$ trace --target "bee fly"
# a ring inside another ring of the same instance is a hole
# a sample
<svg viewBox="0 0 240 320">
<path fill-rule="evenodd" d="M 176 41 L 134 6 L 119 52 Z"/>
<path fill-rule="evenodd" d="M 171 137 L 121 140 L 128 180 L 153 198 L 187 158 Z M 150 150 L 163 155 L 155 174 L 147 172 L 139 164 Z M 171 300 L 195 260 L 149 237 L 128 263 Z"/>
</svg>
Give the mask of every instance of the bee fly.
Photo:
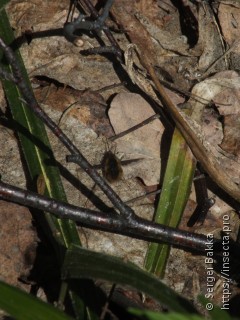
<svg viewBox="0 0 240 320">
<path fill-rule="evenodd" d="M 113 183 L 118 181 L 122 179 L 123 175 L 123 171 L 122 166 L 127 165 L 131 163 L 140 161 L 142 158 L 135 159 L 131 159 L 122 161 L 112 152 L 111 151 L 107 151 L 104 155 L 101 162 L 101 167 L 103 176 L 109 183 Z"/>
<path fill-rule="evenodd" d="M 121 165 L 121 161 L 110 151 L 106 151 L 104 155 L 101 163 L 102 171 L 104 178 L 110 183 L 116 182 L 120 180 L 123 176 L 123 170 Z"/>
</svg>

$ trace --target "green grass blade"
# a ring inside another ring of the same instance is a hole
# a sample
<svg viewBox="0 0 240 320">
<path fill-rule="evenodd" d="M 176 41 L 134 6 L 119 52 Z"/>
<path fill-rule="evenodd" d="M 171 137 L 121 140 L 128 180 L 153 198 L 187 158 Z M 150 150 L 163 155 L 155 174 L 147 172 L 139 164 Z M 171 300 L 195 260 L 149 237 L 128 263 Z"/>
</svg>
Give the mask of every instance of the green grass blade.
<svg viewBox="0 0 240 320">
<path fill-rule="evenodd" d="M 131 263 L 127 263 L 120 259 L 112 256 L 87 250 L 75 245 L 68 249 L 62 271 L 62 277 L 67 280 L 85 278 L 94 278 L 106 280 L 115 283 L 129 285 L 140 291 L 144 292 L 174 311 L 185 313 L 189 312 L 193 313 L 197 313 L 194 307 L 186 300 L 169 288 L 154 276 Z"/>
<path fill-rule="evenodd" d="M 3 81 L 4 90 L 14 119 L 16 122 L 19 138 L 22 149 L 29 171 L 33 184 L 40 175 L 43 175 L 46 187 L 46 195 L 56 199 L 66 201 L 66 197 L 64 191 L 61 181 L 58 169 L 54 163 L 54 159 L 48 139 L 44 125 L 35 115 L 21 100 L 21 96 L 16 86 L 12 83 L 8 81 Z M 79 244 L 79 239 L 75 224 L 71 221 L 58 219 L 49 214 L 45 214 L 54 235 L 55 240 L 65 247 L 69 246 L 73 242 Z M 14 36 L 6 14 L 5 10 L 0 11 L 0 35 L 7 44 L 11 44 L 14 39 Z M 15 51 L 17 57 L 26 81 L 30 86 L 29 81 L 22 59 L 19 52 Z M 1 63 L 10 71 L 9 65 L 4 64 L 5 60 L 0 52 Z"/>
<path fill-rule="evenodd" d="M 12 316 L 17 320 L 60 320 L 71 320 L 71 318 L 49 304 L 42 301 L 38 299 L 33 296 L 26 293 L 17 288 L 11 286 L 5 283 L 0 281 L 0 309 L 5 311 L 7 313 Z"/>
<path fill-rule="evenodd" d="M 155 218 L 155 222 L 173 227 L 177 227 L 189 197 L 191 186 L 196 164 L 196 162 L 191 153 L 184 139 L 177 128 L 176 130 L 175 128 L 173 136 L 166 170 L 163 183 L 162 191 L 159 202 Z M 170 249 L 168 245 L 163 245 L 154 243 L 150 243 L 145 260 L 145 266 L 146 270 L 159 276 L 163 276 Z"/>
</svg>

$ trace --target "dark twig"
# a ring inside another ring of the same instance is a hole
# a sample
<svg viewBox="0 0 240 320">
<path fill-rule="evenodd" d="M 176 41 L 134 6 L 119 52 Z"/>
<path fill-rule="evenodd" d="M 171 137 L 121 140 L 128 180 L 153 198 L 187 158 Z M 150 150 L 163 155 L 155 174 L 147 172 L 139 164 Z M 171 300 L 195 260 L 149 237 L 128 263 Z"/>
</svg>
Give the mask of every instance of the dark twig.
<svg viewBox="0 0 240 320">
<path fill-rule="evenodd" d="M 196 224 L 198 225 L 202 225 L 203 224 L 208 213 L 210 209 L 214 204 L 215 203 L 215 199 L 213 198 L 209 198 L 206 180 L 206 176 L 199 171 L 197 168 L 195 174 L 196 178 L 194 181 L 197 200 L 197 206 L 194 212 L 189 220 L 187 224 L 190 228 L 191 227 Z"/>
<path fill-rule="evenodd" d="M 81 50 L 80 53 L 84 55 L 95 54 L 109 53 L 116 54 L 118 53 L 116 47 L 114 46 L 104 46 L 102 47 L 98 47 L 90 48 L 85 50 Z"/>
<path fill-rule="evenodd" d="M 110 31 L 109 28 L 104 28 L 103 31 L 107 37 L 112 46 L 114 46 L 116 49 L 116 54 L 122 63 L 123 60 L 123 57 L 121 48 L 120 48 L 118 43 L 113 36 Z M 100 15 L 98 13 L 92 4 L 91 1 L 87 0 L 81 0 L 88 8 L 91 13 L 91 15 L 95 18 L 96 18 Z"/>
<path fill-rule="evenodd" d="M 109 90 L 123 86 L 127 85 L 126 84 L 126 82 L 119 82 L 121 83 L 117 83 L 103 87 L 99 89 L 95 90 L 95 92 L 100 93 L 104 92 L 108 90 Z"/>
<path fill-rule="evenodd" d="M 160 194 L 162 190 L 160 189 L 153 191 L 145 193 L 145 194 L 139 196 L 126 201 L 126 202 L 124 203 L 129 204 L 133 203 L 139 200 L 141 200 L 147 197 L 150 197 L 151 196 Z"/>
<path fill-rule="evenodd" d="M 158 114 L 156 114 L 150 117 L 138 124 L 118 134 L 109 138 L 110 141 L 113 141 L 122 137 L 140 128 L 149 123 L 150 123 L 156 119 L 160 118 L 160 115 Z"/>
<path fill-rule="evenodd" d="M 109 15 L 109 11 L 114 1 L 115 0 L 107 0 L 102 13 L 100 16 L 92 5 L 90 1 L 86 0 L 81 1 L 85 4 L 91 13 L 92 17 L 96 20 L 89 20 L 88 17 L 80 13 L 77 19 L 73 21 L 65 23 L 64 28 L 64 34 L 66 38 L 70 41 L 74 41 L 76 38 L 78 33 L 84 31 L 96 31 L 100 36 L 100 31 L 104 31 L 110 42 L 111 46 L 104 47 L 85 50 L 85 53 L 97 53 L 108 52 L 116 54 L 122 61 L 122 52 L 118 44 L 105 24 L 105 21 Z"/>
<path fill-rule="evenodd" d="M 101 315 L 100 316 L 100 320 L 104 320 L 106 317 L 106 315 L 109 311 L 109 305 L 111 300 L 116 287 L 116 283 L 115 282 L 112 286 L 107 298 L 107 300 L 105 304 L 102 309 Z M 116 316 L 115 319 L 118 319 Z M 113 316 L 112 318 L 114 319 Z"/>
<path fill-rule="evenodd" d="M 193 249 L 204 253 L 208 241 L 206 236 L 179 230 L 142 219 L 135 215 L 134 218 L 128 221 L 119 215 L 99 212 L 83 208 L 78 207 L 48 198 L 33 192 L 24 190 L 14 186 L 1 182 L 0 183 L 0 195 L 3 199 L 21 204 L 25 206 L 30 206 L 34 208 L 52 213 L 61 218 L 71 219 L 82 224 L 87 227 L 101 229 L 106 231 L 144 239 L 144 240 L 156 242 L 163 242 L 188 249 Z M 213 243 L 218 244 L 216 240 Z"/>
<path fill-rule="evenodd" d="M 117 48 L 118 53 L 118 57 L 122 60 L 122 51 L 119 46 L 117 42 L 113 36 L 108 28 L 106 28 L 103 30 L 109 40 L 111 44 Z M 99 16 L 99 14 L 92 4 L 91 1 L 87 0 L 81 0 L 81 2 L 85 4 L 85 5 L 89 10 L 93 18 L 97 19 Z"/>
</svg>

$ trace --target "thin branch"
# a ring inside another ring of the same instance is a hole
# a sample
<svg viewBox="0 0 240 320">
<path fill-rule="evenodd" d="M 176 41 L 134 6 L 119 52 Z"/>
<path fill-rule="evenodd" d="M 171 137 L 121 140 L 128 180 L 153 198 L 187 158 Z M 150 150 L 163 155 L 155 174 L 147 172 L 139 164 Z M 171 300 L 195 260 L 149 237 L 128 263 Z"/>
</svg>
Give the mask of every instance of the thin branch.
<svg viewBox="0 0 240 320">
<path fill-rule="evenodd" d="M 65 218 L 74 220 L 89 228 L 95 228 L 118 234 L 126 235 L 132 237 L 140 238 L 145 240 L 160 243 L 162 242 L 188 249 L 193 249 L 204 253 L 208 242 L 207 236 L 203 235 L 184 231 L 147 221 L 135 215 L 134 218 L 128 221 L 119 215 L 94 211 L 72 205 L 43 196 L 33 192 L 24 190 L 14 186 L 12 186 L 3 182 L 0 182 L 0 194 L 1 198 L 10 201 L 26 206 L 29 206 L 40 210 L 49 212 L 54 214 L 60 218 Z M 214 240 L 215 245 L 219 244 L 219 240 Z M 217 255 L 217 250 L 215 252 Z"/>
<path fill-rule="evenodd" d="M 87 7 L 91 14 L 94 20 L 90 20 L 86 19 L 86 16 L 80 13 L 77 19 L 70 22 L 66 22 L 64 26 L 64 34 L 66 38 L 70 41 L 74 41 L 78 32 L 87 31 L 96 31 L 100 36 L 99 31 L 104 31 L 112 46 L 108 47 L 94 48 L 90 50 L 86 50 L 87 53 L 112 52 L 122 61 L 122 52 L 117 42 L 112 35 L 109 29 L 105 24 L 105 21 L 109 15 L 109 11 L 114 1 L 115 0 L 107 0 L 104 7 L 101 15 L 98 13 L 90 1 L 86 0 L 82 0 L 82 3 Z"/>
<path fill-rule="evenodd" d="M 159 119 L 160 118 L 160 114 L 154 114 L 154 115 L 148 118 L 140 123 L 139 123 L 128 129 L 116 135 L 109 138 L 110 141 L 115 141 L 115 140 L 120 138 L 140 128 L 141 128 L 149 123 L 153 122 L 155 119 Z"/>
</svg>

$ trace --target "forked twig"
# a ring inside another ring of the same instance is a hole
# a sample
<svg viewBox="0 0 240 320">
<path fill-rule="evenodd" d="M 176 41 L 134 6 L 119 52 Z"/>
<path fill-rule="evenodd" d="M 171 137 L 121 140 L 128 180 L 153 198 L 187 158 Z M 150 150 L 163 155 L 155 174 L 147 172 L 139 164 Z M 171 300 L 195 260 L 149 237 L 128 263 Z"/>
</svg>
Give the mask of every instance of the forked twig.
<svg viewBox="0 0 240 320">
<path fill-rule="evenodd" d="M 74 41 L 76 37 L 77 32 L 88 31 L 94 31 L 99 34 L 101 30 L 106 34 L 112 46 L 108 46 L 102 47 L 89 49 L 81 52 L 91 53 L 96 54 L 96 53 L 111 52 L 115 54 L 122 62 L 122 52 L 117 42 L 112 35 L 109 29 L 105 24 L 105 21 L 109 15 L 109 11 L 114 1 L 115 0 L 107 0 L 104 7 L 101 16 L 95 9 L 90 1 L 86 0 L 82 0 L 82 2 L 89 10 L 94 20 L 89 20 L 88 17 L 80 13 L 77 19 L 70 22 L 66 22 L 64 26 L 64 34 L 66 38 L 70 41 Z"/>
<path fill-rule="evenodd" d="M 188 249 L 193 249 L 200 252 L 204 252 L 205 251 L 208 240 L 205 235 L 197 234 L 180 230 L 162 225 L 140 218 L 136 215 L 129 221 L 123 217 L 124 216 L 108 213 L 98 212 L 68 204 L 38 194 L 30 191 L 27 191 L 0 181 L 0 195 L 3 199 L 21 204 L 25 206 L 30 206 L 37 209 L 52 213 L 61 218 L 71 219 L 82 224 L 86 227 L 92 227 L 110 232 L 129 236 L 155 242 L 163 242 Z M 218 247 L 219 241 L 214 239 L 214 244 Z M 216 254 L 220 253 L 219 247 L 215 251 Z"/>
</svg>

